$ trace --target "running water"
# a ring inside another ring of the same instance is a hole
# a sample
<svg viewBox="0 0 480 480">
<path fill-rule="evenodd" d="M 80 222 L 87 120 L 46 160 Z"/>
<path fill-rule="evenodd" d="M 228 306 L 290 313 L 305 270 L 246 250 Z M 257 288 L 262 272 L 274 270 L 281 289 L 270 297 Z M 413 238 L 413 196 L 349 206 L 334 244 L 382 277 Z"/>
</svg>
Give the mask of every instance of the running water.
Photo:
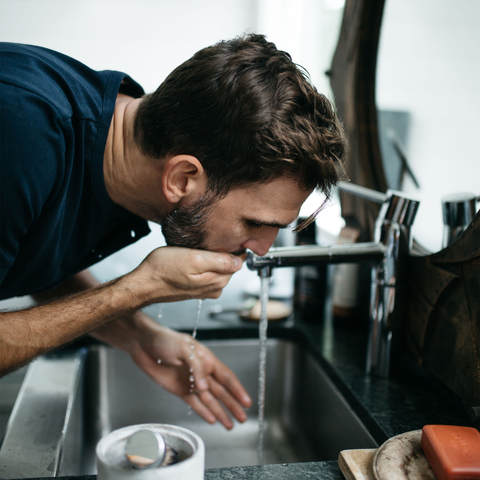
<svg viewBox="0 0 480 480">
<path fill-rule="evenodd" d="M 202 303 L 202 299 L 199 299 L 197 309 L 195 321 L 192 335 L 192 339 L 195 340 L 197 334 L 198 326 L 201 310 Z M 189 371 L 190 373 L 189 379 L 190 383 L 190 393 L 194 393 L 194 384 L 193 365 L 191 363 Z M 195 346 L 193 340 L 191 344 L 191 349 L 190 360 L 194 360 L 194 350 Z M 191 414 L 191 410 L 189 410 L 189 414 Z"/>
<path fill-rule="evenodd" d="M 202 304 L 202 299 L 199 299 L 197 309 L 195 322 L 193 331 L 192 336 L 194 340 L 196 338 L 198 326 L 200 315 Z"/>
<path fill-rule="evenodd" d="M 159 305 L 158 316 L 159 321 L 163 316 L 163 304 L 157 304 Z M 159 359 L 157 359 L 157 363 L 160 364 L 162 363 L 162 361 L 159 357 Z"/>
<path fill-rule="evenodd" d="M 260 350 L 259 367 L 258 409 L 258 418 L 259 430 L 257 450 L 257 464 L 262 465 L 264 461 L 264 438 L 265 424 L 264 420 L 265 402 L 266 369 L 267 347 L 267 330 L 268 324 L 267 309 L 270 277 L 261 277 L 261 288 L 260 292 L 261 298 L 261 313 L 259 327 Z"/>
</svg>

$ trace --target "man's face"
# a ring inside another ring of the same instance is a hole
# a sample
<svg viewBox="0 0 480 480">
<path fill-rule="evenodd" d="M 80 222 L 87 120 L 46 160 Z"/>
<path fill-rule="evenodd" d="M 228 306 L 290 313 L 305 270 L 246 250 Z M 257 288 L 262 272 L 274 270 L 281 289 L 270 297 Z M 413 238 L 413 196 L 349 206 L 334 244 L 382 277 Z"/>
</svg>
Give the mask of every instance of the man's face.
<svg viewBox="0 0 480 480">
<path fill-rule="evenodd" d="M 162 230 L 168 245 L 203 249 L 214 251 L 241 254 L 248 248 L 258 255 L 265 255 L 273 243 L 280 228 L 285 228 L 296 220 L 303 203 L 311 192 L 302 190 L 296 181 L 286 178 L 279 178 L 267 184 L 253 184 L 247 187 L 230 191 L 225 197 L 217 201 L 210 198 L 200 198 L 193 204 L 182 206 L 166 218 L 162 223 Z"/>
</svg>

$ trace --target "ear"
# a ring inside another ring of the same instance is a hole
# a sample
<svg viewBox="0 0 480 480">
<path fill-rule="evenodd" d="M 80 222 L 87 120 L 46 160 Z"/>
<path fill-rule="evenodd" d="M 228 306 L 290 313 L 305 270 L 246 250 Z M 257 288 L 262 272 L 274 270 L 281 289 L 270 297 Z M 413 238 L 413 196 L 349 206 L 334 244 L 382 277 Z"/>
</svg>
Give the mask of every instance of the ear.
<svg viewBox="0 0 480 480">
<path fill-rule="evenodd" d="M 189 155 L 177 155 L 169 159 L 165 165 L 162 174 L 162 186 L 163 192 L 168 202 L 174 204 L 179 202 L 183 199 L 190 197 L 194 200 L 199 196 L 205 192 L 207 181 L 206 175 L 203 166 L 197 158 Z"/>
</svg>

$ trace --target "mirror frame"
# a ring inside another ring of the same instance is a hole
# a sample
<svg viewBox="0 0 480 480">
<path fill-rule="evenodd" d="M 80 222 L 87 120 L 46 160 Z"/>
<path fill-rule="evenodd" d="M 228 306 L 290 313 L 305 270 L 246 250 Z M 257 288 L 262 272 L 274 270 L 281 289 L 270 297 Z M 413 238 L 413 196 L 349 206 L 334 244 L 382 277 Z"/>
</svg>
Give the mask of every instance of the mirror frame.
<svg viewBox="0 0 480 480">
<path fill-rule="evenodd" d="M 346 172 L 351 182 L 381 192 L 386 192 L 388 186 L 383 166 L 379 140 L 376 101 L 376 69 L 379 40 L 385 0 L 346 0 L 339 38 L 329 74 L 332 89 L 339 118 L 343 121 L 350 145 L 350 151 Z M 373 239 L 374 226 L 380 206 L 340 192 L 342 216 L 347 219 L 353 219 L 367 236 Z"/>
</svg>

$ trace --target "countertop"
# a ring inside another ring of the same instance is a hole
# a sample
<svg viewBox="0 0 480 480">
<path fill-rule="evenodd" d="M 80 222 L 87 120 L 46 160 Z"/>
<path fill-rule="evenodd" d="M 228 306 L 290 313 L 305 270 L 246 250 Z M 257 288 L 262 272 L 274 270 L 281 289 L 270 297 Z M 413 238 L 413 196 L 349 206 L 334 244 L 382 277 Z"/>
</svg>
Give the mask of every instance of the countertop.
<svg viewBox="0 0 480 480">
<path fill-rule="evenodd" d="M 316 324 L 306 324 L 294 315 L 285 321 L 269 324 L 269 335 L 281 338 L 291 338 L 296 335 L 306 338 L 316 352 L 316 356 L 379 445 L 391 437 L 408 431 L 420 429 L 427 424 L 449 424 L 471 426 L 467 413 L 458 398 L 427 372 L 414 365 L 406 355 L 399 355 L 395 360 L 390 378 L 386 379 L 365 375 L 366 348 L 368 332 L 365 321 L 341 321 L 331 318 Z M 306 479 L 339 480 L 344 478 L 336 461 L 208 469 L 204 472 L 206 480 L 233 480 L 276 479 L 281 480 Z M 213 319 L 207 315 L 213 304 L 220 303 L 231 306 L 239 303 L 244 298 L 236 293 L 240 284 L 245 285 L 245 279 L 240 276 L 218 301 L 208 300 L 203 302 L 197 339 L 214 338 L 254 338 L 259 335 L 257 323 L 241 321 L 236 314 L 225 314 Z M 198 301 L 187 301 L 180 304 L 169 304 L 149 307 L 145 310 L 154 318 L 159 318 L 160 323 L 191 333 Z M 95 480 L 95 476 L 63 477 L 64 479 Z"/>
</svg>

